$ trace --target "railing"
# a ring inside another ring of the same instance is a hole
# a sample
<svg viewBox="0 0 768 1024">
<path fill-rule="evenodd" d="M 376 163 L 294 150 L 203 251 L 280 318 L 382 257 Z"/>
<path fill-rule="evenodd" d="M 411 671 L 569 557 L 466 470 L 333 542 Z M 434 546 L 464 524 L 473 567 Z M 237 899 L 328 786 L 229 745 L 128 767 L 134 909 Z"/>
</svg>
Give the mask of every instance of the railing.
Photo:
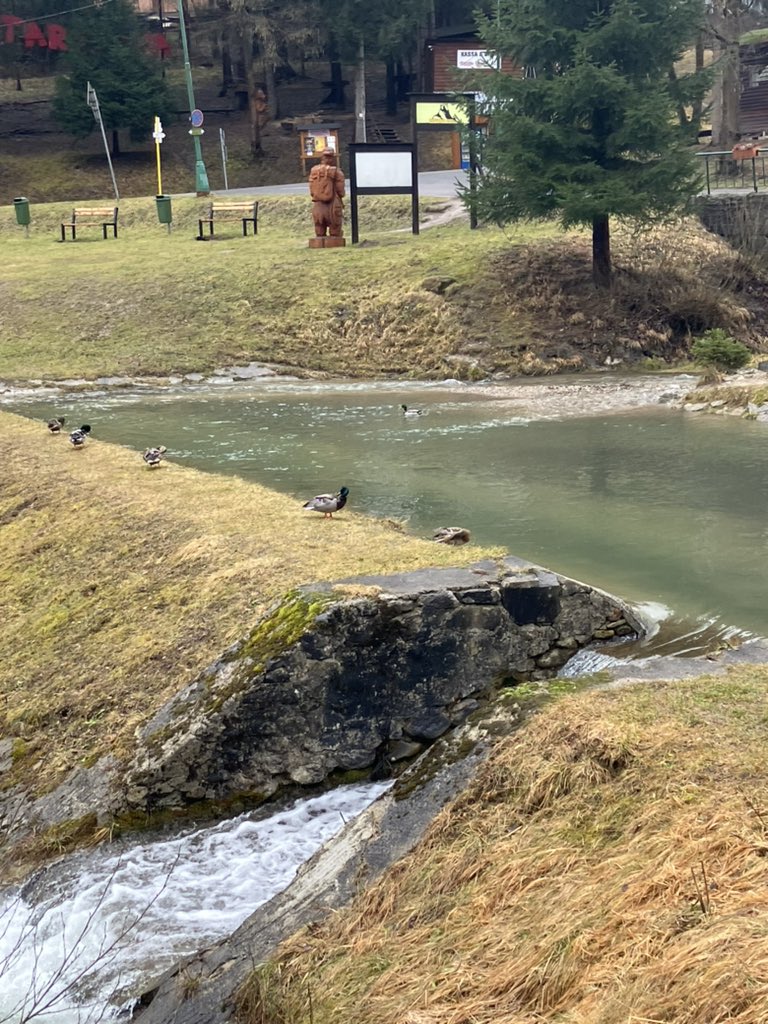
<svg viewBox="0 0 768 1024">
<path fill-rule="evenodd" d="M 768 152 L 757 151 L 757 156 L 745 159 L 735 159 L 731 151 L 708 151 L 697 154 L 705 163 L 706 192 L 709 196 L 713 191 L 734 190 L 758 192 L 760 188 L 768 188 Z"/>
</svg>

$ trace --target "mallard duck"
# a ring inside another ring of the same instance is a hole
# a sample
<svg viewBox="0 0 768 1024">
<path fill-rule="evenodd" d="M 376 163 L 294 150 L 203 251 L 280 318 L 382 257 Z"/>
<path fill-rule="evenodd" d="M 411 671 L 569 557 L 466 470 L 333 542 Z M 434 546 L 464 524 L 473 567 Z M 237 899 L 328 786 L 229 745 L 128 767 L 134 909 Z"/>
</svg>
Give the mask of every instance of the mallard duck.
<svg viewBox="0 0 768 1024">
<path fill-rule="evenodd" d="M 349 490 L 346 486 L 342 486 L 337 494 L 324 494 L 313 497 L 302 506 L 305 509 L 323 513 L 324 518 L 333 518 L 333 513 L 342 510 L 346 503 Z"/>
<path fill-rule="evenodd" d="M 415 418 L 421 416 L 426 415 L 426 410 L 414 408 L 409 408 L 406 404 L 401 404 L 400 408 L 404 417 L 409 418 Z"/>
<path fill-rule="evenodd" d="M 84 447 L 88 435 L 91 431 L 90 425 L 85 424 L 71 432 L 69 436 L 70 444 L 76 449 L 80 449 Z"/>
<path fill-rule="evenodd" d="M 143 454 L 142 458 L 149 468 L 155 468 L 159 466 L 167 450 L 166 446 L 158 446 L 156 447 L 147 448 Z"/>
<path fill-rule="evenodd" d="M 433 535 L 433 540 L 439 543 L 455 546 L 462 545 L 469 542 L 471 538 L 470 531 L 464 528 L 452 527 L 443 527 L 435 531 Z"/>
<path fill-rule="evenodd" d="M 48 429 L 51 434 L 59 434 L 65 422 L 65 418 L 62 417 L 47 420 L 47 425 Z"/>
</svg>

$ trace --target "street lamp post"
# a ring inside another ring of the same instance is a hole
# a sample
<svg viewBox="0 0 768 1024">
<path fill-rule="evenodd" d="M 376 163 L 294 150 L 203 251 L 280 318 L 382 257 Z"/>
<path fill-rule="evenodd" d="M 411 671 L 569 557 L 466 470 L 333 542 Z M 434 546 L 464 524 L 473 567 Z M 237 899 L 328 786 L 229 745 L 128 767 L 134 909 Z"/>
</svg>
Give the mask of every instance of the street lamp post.
<svg viewBox="0 0 768 1024">
<path fill-rule="evenodd" d="M 201 130 L 194 126 L 191 131 L 195 153 L 195 173 L 196 191 L 198 195 L 205 195 L 211 193 L 206 169 L 203 160 L 200 138 Z M 181 39 L 184 58 L 184 69 L 190 112 L 196 109 L 189 56 L 183 6 L 183 0 L 177 0 Z"/>
</svg>

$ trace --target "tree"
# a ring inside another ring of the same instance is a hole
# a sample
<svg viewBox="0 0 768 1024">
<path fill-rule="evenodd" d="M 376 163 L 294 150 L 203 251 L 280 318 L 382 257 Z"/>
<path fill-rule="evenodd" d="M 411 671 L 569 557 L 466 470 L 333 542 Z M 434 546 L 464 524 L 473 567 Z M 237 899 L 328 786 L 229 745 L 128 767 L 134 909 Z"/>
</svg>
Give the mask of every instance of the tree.
<svg viewBox="0 0 768 1024">
<path fill-rule="evenodd" d="M 476 199 L 478 216 L 501 223 L 556 217 L 565 228 L 582 224 L 592 228 L 592 263 L 594 284 L 605 287 L 611 281 L 610 217 L 649 222 L 665 218 L 683 206 L 698 187 L 698 171 L 687 145 L 687 133 L 675 116 L 682 96 L 690 104 L 707 86 L 701 76 L 671 77 L 669 71 L 695 36 L 703 18 L 702 0 L 500 0 L 498 16 L 485 22 L 480 33 L 493 52 L 510 55 L 527 72 L 521 79 L 496 71 L 486 73 L 477 87 L 486 94 L 478 110 L 491 116 L 491 131 L 483 149 L 484 174 L 480 178 Z"/>
<path fill-rule="evenodd" d="M 764 15 L 768 10 L 768 4 L 763 0 L 707 0 L 707 32 L 711 40 L 715 60 L 716 76 L 713 93 L 712 112 L 712 146 L 718 150 L 729 150 L 740 140 L 739 117 L 741 86 L 741 59 L 740 42 L 745 26 L 745 20 L 750 16 Z"/>
<path fill-rule="evenodd" d="M 119 155 L 119 130 L 127 129 L 135 140 L 151 133 L 154 116 L 165 114 L 167 101 L 165 85 L 153 59 L 143 46 L 141 25 L 129 0 L 112 0 L 103 6 L 79 12 L 72 21 L 68 36 L 67 75 L 57 80 L 53 114 L 65 130 L 78 137 L 86 137 L 95 127 L 93 115 L 86 104 L 87 82 L 91 82 L 97 94 L 105 127 L 112 132 L 112 155 Z"/>
</svg>

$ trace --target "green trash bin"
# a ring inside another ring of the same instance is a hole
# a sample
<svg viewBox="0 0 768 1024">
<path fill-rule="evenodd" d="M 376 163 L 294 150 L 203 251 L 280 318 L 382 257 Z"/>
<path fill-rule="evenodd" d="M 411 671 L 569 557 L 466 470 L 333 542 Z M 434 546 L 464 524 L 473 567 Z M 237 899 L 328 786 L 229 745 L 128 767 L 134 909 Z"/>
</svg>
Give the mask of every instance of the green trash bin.
<svg viewBox="0 0 768 1024">
<path fill-rule="evenodd" d="M 156 205 L 159 224 L 171 225 L 172 221 L 172 215 L 171 196 L 165 195 L 156 195 Z"/>
<path fill-rule="evenodd" d="M 25 197 L 18 197 L 13 199 L 14 206 L 17 224 L 21 226 L 28 227 L 31 221 L 30 208 L 30 201 Z"/>
</svg>

